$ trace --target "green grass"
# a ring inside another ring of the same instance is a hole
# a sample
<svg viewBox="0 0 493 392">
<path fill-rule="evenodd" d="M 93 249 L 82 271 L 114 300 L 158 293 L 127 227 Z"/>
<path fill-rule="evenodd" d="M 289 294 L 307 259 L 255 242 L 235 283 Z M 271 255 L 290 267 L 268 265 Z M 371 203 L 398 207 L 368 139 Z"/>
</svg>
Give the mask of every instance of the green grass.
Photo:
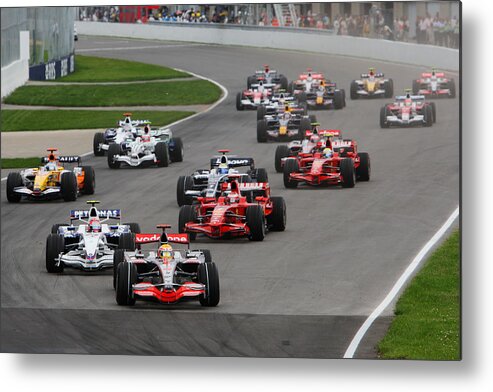
<svg viewBox="0 0 493 392">
<path fill-rule="evenodd" d="M 104 58 L 88 56 L 75 55 L 75 72 L 55 81 L 64 82 L 112 82 L 133 81 L 152 80 L 191 77 L 190 74 L 174 70 L 170 68 L 149 64 L 131 61 Z"/>
<path fill-rule="evenodd" d="M 117 121 L 124 118 L 121 111 L 103 111 L 81 110 L 1 110 L 1 132 L 22 131 L 54 130 L 77 129 L 108 128 L 116 125 Z M 150 120 L 153 126 L 162 126 L 186 117 L 191 115 L 195 112 L 185 111 L 136 111 L 131 114 L 134 119 L 143 119 Z"/>
<path fill-rule="evenodd" d="M 432 255 L 423 268 L 412 281 L 396 304 L 395 317 L 386 336 L 379 343 L 378 347 L 380 357 L 387 359 L 442 360 L 460 360 L 460 278 L 459 255 L 459 232 L 455 231 Z"/>
<path fill-rule="evenodd" d="M 2 158 L 1 161 L 1 165 L 2 169 L 21 168 L 32 168 L 37 167 L 41 165 L 41 158 L 39 157 L 30 157 L 28 158 Z"/>
<path fill-rule="evenodd" d="M 218 86 L 204 80 L 144 83 L 124 85 L 81 85 L 23 86 L 18 88 L 4 100 L 6 104 L 61 106 L 65 107 L 114 106 L 155 106 L 209 104 L 219 99 L 221 92 Z"/>
</svg>

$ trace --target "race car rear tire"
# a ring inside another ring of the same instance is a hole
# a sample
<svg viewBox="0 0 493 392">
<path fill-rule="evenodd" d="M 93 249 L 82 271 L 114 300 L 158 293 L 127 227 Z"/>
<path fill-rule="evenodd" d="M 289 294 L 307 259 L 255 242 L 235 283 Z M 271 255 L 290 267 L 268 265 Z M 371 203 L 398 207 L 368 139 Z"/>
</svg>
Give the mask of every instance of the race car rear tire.
<svg viewBox="0 0 493 392">
<path fill-rule="evenodd" d="M 263 208 L 259 205 L 252 205 L 247 207 L 246 212 L 246 223 L 250 231 L 250 235 L 248 237 L 249 240 L 254 241 L 263 241 L 265 234 L 265 218 Z"/>
<path fill-rule="evenodd" d="M 311 123 L 315 123 L 317 122 L 317 118 L 315 114 L 310 114 L 309 117 Z"/>
<path fill-rule="evenodd" d="M 95 179 L 95 172 L 92 166 L 83 166 L 82 169 L 84 173 L 84 181 L 82 189 L 82 193 L 87 195 L 94 194 L 96 182 Z"/>
<path fill-rule="evenodd" d="M 286 145 L 278 145 L 276 149 L 275 156 L 275 168 L 276 172 L 280 173 L 283 172 L 282 159 L 288 157 L 289 155 L 289 147 Z"/>
<path fill-rule="evenodd" d="M 381 128 L 388 128 L 389 126 L 388 122 L 387 121 L 387 111 L 386 106 L 385 106 L 381 108 L 380 113 L 380 124 Z"/>
<path fill-rule="evenodd" d="M 342 92 L 343 107 L 346 107 L 346 100 L 345 89 L 341 89 L 340 91 Z"/>
<path fill-rule="evenodd" d="M 121 145 L 117 143 L 113 143 L 109 145 L 109 146 L 107 159 L 109 168 L 113 169 L 117 169 L 120 168 L 121 162 L 117 161 L 114 160 L 114 156 L 123 154 L 122 153 Z"/>
<path fill-rule="evenodd" d="M 197 278 L 199 282 L 205 285 L 206 295 L 199 295 L 199 301 L 202 306 L 209 307 L 213 307 L 217 306 L 220 300 L 220 293 L 219 276 L 217 268 L 214 262 L 199 264 L 197 271 Z"/>
<path fill-rule="evenodd" d="M 337 109 L 342 109 L 343 107 L 343 96 L 341 91 L 339 90 L 334 92 L 334 107 L 337 111 Z"/>
<path fill-rule="evenodd" d="M 293 158 L 291 159 L 286 159 L 284 164 L 283 175 L 283 181 L 286 188 L 297 188 L 298 184 L 298 181 L 294 181 L 290 180 L 290 173 L 294 173 L 299 171 L 299 164 L 297 160 L 298 159 Z"/>
<path fill-rule="evenodd" d="M 124 261 L 120 263 L 117 269 L 116 286 L 116 301 L 118 305 L 125 306 L 130 306 L 134 305 L 136 300 L 134 295 L 132 286 L 136 283 L 137 279 L 137 268 L 133 263 L 129 263 Z"/>
<path fill-rule="evenodd" d="M 114 251 L 113 260 L 113 288 L 116 289 L 117 275 L 118 266 L 124 261 L 124 252 L 126 252 L 122 249 L 117 249 Z"/>
<path fill-rule="evenodd" d="M 298 102 L 302 103 L 306 103 L 307 99 L 307 94 L 304 92 L 302 92 L 298 94 L 297 97 Z"/>
<path fill-rule="evenodd" d="M 351 83 L 350 88 L 350 99 L 353 100 L 358 99 L 358 95 L 357 93 L 358 89 L 358 85 L 356 81 L 353 80 Z"/>
<path fill-rule="evenodd" d="M 417 95 L 419 93 L 420 87 L 420 82 L 416 80 L 413 80 L 412 87 L 412 89 L 413 95 Z"/>
<path fill-rule="evenodd" d="M 267 222 L 271 231 L 284 231 L 286 226 L 286 205 L 285 201 L 283 197 L 270 197 L 273 204 L 273 209 L 270 215 L 267 216 Z"/>
<path fill-rule="evenodd" d="M 256 76 L 249 76 L 247 79 L 247 88 L 250 89 L 252 85 L 252 84 L 256 84 L 257 83 L 257 79 Z"/>
<path fill-rule="evenodd" d="M 431 127 L 433 124 L 433 114 L 431 106 L 427 105 L 424 108 L 424 116 L 425 126 L 427 127 Z"/>
<path fill-rule="evenodd" d="M 239 111 L 243 111 L 244 109 L 244 105 L 242 104 L 242 100 L 243 94 L 240 92 L 238 92 L 236 98 L 236 109 Z"/>
<path fill-rule="evenodd" d="M 258 106 L 257 109 L 257 121 L 262 120 L 264 119 L 264 115 L 265 117 L 267 111 L 265 106 Z"/>
<path fill-rule="evenodd" d="M 193 197 L 186 195 L 186 191 L 193 189 L 194 182 L 192 176 L 179 176 L 177 183 L 177 203 L 180 207 L 184 205 L 191 205 L 193 202 Z"/>
<path fill-rule="evenodd" d="M 77 182 L 77 178 L 73 172 L 65 172 L 61 174 L 60 188 L 61 194 L 64 201 L 75 201 L 77 197 L 78 187 Z"/>
<path fill-rule="evenodd" d="M 183 161 L 184 151 L 182 139 L 179 137 L 173 137 L 171 141 L 174 145 L 174 146 L 173 150 L 169 149 L 169 157 L 172 163 L 173 162 L 181 162 Z"/>
<path fill-rule="evenodd" d="M 105 142 L 104 134 L 101 132 L 99 132 L 94 135 L 93 142 L 93 151 L 95 156 L 104 156 L 105 152 L 105 150 L 101 149 L 99 146 Z"/>
<path fill-rule="evenodd" d="M 259 168 L 254 170 L 252 174 L 252 175 L 256 182 L 261 183 L 267 183 L 268 181 L 268 174 L 265 168 Z"/>
<path fill-rule="evenodd" d="M 294 81 L 293 81 L 289 83 L 288 88 L 287 90 L 289 94 L 293 94 L 295 90 L 295 85 Z"/>
<path fill-rule="evenodd" d="M 341 187 L 346 188 L 351 188 L 355 186 L 356 176 L 353 159 L 349 158 L 342 158 L 340 161 Z"/>
<path fill-rule="evenodd" d="M 118 249 L 120 249 L 132 251 L 136 249 L 136 246 L 135 233 L 122 233 L 119 238 L 118 245 Z"/>
<path fill-rule="evenodd" d="M 12 172 L 7 175 L 6 192 L 7 200 L 12 203 L 17 203 L 21 201 L 22 195 L 18 193 L 14 192 L 14 188 L 18 187 L 23 186 L 23 182 L 21 174 L 17 172 Z"/>
<path fill-rule="evenodd" d="M 207 263 L 211 263 L 212 262 L 212 258 L 211 253 L 209 249 L 199 249 L 199 251 L 201 251 L 203 253 L 205 262 Z"/>
<path fill-rule="evenodd" d="M 168 147 L 166 143 L 162 142 L 157 142 L 159 143 L 156 143 L 154 152 L 157 160 L 157 166 L 160 167 L 167 167 L 169 166 L 169 162 L 170 160 Z"/>
<path fill-rule="evenodd" d="M 179 212 L 179 222 L 178 220 L 179 233 L 186 233 L 185 228 L 185 223 L 192 223 L 196 222 L 197 218 L 197 214 L 196 207 L 191 205 L 183 205 Z M 190 241 L 196 240 L 196 234 L 197 233 L 193 232 L 188 233 Z"/>
<path fill-rule="evenodd" d="M 356 176 L 358 181 L 370 181 L 371 169 L 370 155 L 366 152 L 360 152 L 358 154 L 360 158 L 360 163 L 357 169 L 356 170 Z"/>
<path fill-rule="evenodd" d="M 280 75 L 280 81 L 281 89 L 286 90 L 288 89 L 288 85 L 289 86 L 287 77 L 283 76 L 285 75 Z"/>
<path fill-rule="evenodd" d="M 139 223 L 124 223 L 124 225 L 128 225 L 131 233 L 138 234 L 142 233 L 141 232 L 141 229 Z"/>
<path fill-rule="evenodd" d="M 267 121 L 265 120 L 259 120 L 257 123 L 257 140 L 259 143 L 263 143 L 267 142 Z"/>
<path fill-rule="evenodd" d="M 384 86 L 385 94 L 384 93 L 385 98 L 392 98 L 393 96 L 393 84 L 389 81 L 384 82 Z"/>
<path fill-rule="evenodd" d="M 60 235 L 56 234 L 49 234 L 47 238 L 46 245 L 46 269 L 48 273 L 60 273 L 64 271 L 63 261 L 57 267 L 57 263 L 56 259 L 60 256 L 59 255 L 65 251 L 65 244 L 64 237 Z"/>
<path fill-rule="evenodd" d="M 430 102 L 429 104 L 432 110 L 433 123 L 437 122 L 436 121 L 436 106 L 435 102 Z"/>
<path fill-rule="evenodd" d="M 300 122 L 299 130 L 298 133 L 298 137 L 297 137 L 294 139 L 302 140 L 305 136 L 307 130 L 311 131 L 312 127 L 311 126 L 311 119 L 309 118 L 302 118 Z M 315 121 L 313 122 L 316 122 L 316 118 L 315 116 Z"/>
<path fill-rule="evenodd" d="M 454 79 L 450 79 L 449 83 L 450 96 L 451 98 L 455 98 L 456 96 L 456 88 L 455 81 Z"/>
<path fill-rule="evenodd" d="M 58 230 L 60 227 L 64 227 L 69 226 L 65 223 L 61 224 L 53 224 L 51 230 L 51 234 L 58 234 Z"/>
</svg>

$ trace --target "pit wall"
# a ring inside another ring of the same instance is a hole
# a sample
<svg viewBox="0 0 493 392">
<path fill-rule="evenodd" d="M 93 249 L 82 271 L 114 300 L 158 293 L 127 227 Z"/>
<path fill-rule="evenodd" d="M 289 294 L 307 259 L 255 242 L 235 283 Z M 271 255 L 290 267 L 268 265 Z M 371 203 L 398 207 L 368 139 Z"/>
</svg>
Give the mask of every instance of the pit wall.
<svg viewBox="0 0 493 392">
<path fill-rule="evenodd" d="M 338 36 L 326 31 L 311 29 L 281 28 L 212 24 L 166 23 L 133 24 L 119 23 L 85 22 L 76 22 L 77 32 L 82 35 L 126 37 L 132 38 L 203 43 L 222 45 L 233 45 L 306 51 L 311 52 L 323 52 L 331 54 L 364 58 L 429 67 L 435 67 L 442 70 L 459 71 L 459 50 L 435 46 L 356 37 Z"/>
</svg>

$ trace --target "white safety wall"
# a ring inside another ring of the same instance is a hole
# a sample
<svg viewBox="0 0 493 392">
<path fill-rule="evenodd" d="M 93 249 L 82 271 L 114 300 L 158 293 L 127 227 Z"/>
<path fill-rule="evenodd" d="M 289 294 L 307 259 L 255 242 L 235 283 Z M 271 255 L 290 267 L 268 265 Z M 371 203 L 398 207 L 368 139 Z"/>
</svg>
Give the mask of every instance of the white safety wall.
<svg viewBox="0 0 493 392">
<path fill-rule="evenodd" d="M 8 95 L 18 87 L 23 85 L 29 78 L 29 31 L 20 31 L 20 44 L 19 48 L 20 54 L 19 59 L 1 68 L 1 95 L 2 99 Z"/>
</svg>

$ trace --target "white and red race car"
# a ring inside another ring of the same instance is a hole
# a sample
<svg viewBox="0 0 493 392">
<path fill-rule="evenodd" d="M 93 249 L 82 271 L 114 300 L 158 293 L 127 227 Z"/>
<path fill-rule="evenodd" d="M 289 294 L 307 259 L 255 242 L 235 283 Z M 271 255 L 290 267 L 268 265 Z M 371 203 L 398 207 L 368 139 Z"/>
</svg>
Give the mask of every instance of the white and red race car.
<svg viewBox="0 0 493 392">
<path fill-rule="evenodd" d="M 422 73 L 420 79 L 413 80 L 413 95 L 423 95 L 429 97 L 441 97 L 456 98 L 456 88 L 454 78 L 447 78 L 443 72 L 438 72 L 434 69 L 430 72 Z"/>
<path fill-rule="evenodd" d="M 380 115 L 380 124 L 381 128 L 387 128 L 391 126 L 422 126 L 431 127 L 434 122 L 436 122 L 436 107 L 434 103 L 426 102 L 424 95 L 412 95 L 408 93 L 404 96 L 397 96 L 394 103 L 387 104 L 381 108 Z"/>
</svg>

